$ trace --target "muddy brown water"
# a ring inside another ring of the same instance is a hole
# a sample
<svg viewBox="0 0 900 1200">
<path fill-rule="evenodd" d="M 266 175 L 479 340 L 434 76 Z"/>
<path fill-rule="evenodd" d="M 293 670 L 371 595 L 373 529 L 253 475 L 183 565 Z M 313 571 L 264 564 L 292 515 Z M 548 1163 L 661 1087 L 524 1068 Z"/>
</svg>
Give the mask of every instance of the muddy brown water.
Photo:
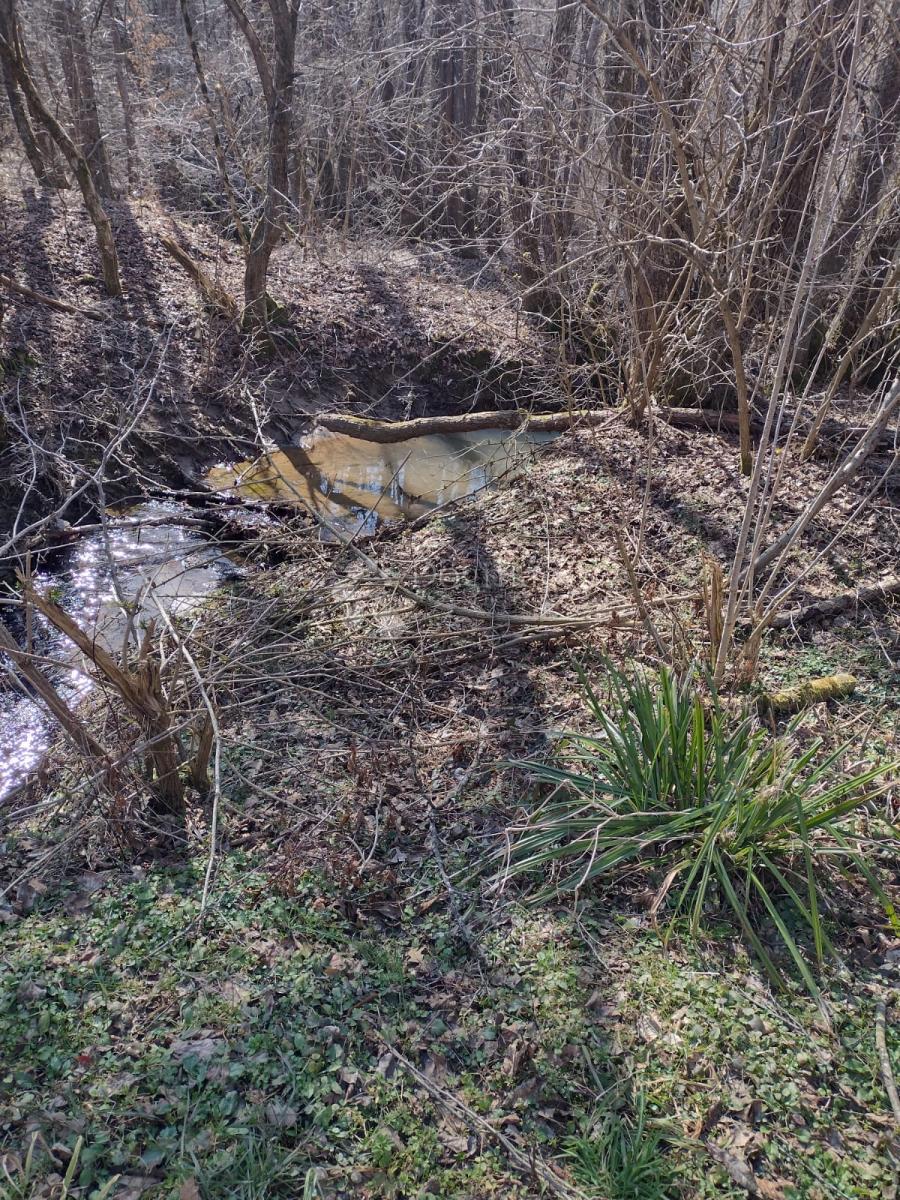
<svg viewBox="0 0 900 1200">
<path fill-rule="evenodd" d="M 410 520 L 519 472 L 540 444 L 553 439 L 554 434 L 525 435 L 497 430 L 446 436 L 424 437 L 384 446 L 336 434 L 317 433 L 295 446 L 271 451 L 255 461 L 214 468 L 207 476 L 208 487 L 256 500 L 303 505 L 321 518 L 323 537 L 329 540 L 372 533 L 382 521 Z M 144 504 L 128 513 L 157 523 L 117 529 L 90 534 L 76 542 L 57 568 L 35 577 L 39 589 L 50 594 L 107 650 L 119 654 L 125 637 L 159 616 L 156 601 L 171 615 L 184 618 L 238 569 L 196 531 L 163 518 L 189 511 L 182 505 Z M 21 686 L 4 660 L 0 659 L 0 801 L 40 767 L 52 737 L 51 721 L 40 703 Z M 76 706 L 93 685 L 79 652 L 39 616 L 34 617 L 31 648 L 70 706 Z M 8 616 L 21 645 L 28 635 L 13 609 Z"/>
<path fill-rule="evenodd" d="M 214 489 L 264 501 L 294 504 L 307 508 L 321 519 L 323 536 L 328 539 L 373 533 L 380 522 L 419 518 L 439 506 L 474 493 L 496 481 L 519 472 L 538 446 L 558 436 L 552 433 L 520 434 L 513 431 L 487 430 L 460 434 L 420 437 L 392 444 L 378 444 L 340 434 L 319 432 L 293 446 L 272 451 L 253 461 L 213 468 L 205 482 Z"/>
</svg>

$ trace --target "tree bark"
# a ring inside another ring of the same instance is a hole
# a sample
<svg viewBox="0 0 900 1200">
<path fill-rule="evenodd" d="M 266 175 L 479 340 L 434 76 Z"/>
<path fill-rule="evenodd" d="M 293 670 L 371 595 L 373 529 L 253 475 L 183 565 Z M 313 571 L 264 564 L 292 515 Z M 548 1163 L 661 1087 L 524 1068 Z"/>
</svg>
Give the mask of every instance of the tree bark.
<svg viewBox="0 0 900 1200">
<path fill-rule="evenodd" d="M 854 0 L 804 0 L 798 43 L 786 76 L 783 100 L 786 111 L 792 111 L 793 117 L 786 134 L 776 122 L 770 161 L 777 164 L 777 201 L 773 209 L 771 227 L 776 255 L 789 265 L 799 263 L 805 254 L 812 220 L 803 216 L 812 212 L 815 198 L 813 194 L 818 161 L 830 145 L 836 124 L 835 115 L 841 101 L 841 86 L 846 79 L 853 43 L 853 27 L 848 19 Z"/>
<path fill-rule="evenodd" d="M 14 123 L 27 159 L 38 182 L 43 185 L 47 183 L 47 169 L 34 135 L 22 97 L 18 89 L 7 61 L 4 57 L 0 63 L 0 71 Z"/>
<path fill-rule="evenodd" d="M 863 138 L 847 189 L 840 203 L 835 224 L 835 235 L 823 255 L 820 270 L 824 283 L 836 283 L 847 273 L 854 248 L 867 224 L 867 218 L 875 213 L 884 188 L 892 173 L 892 164 L 900 134 L 900 57 L 895 46 L 889 46 L 882 59 L 863 122 Z"/>
<path fill-rule="evenodd" d="M 234 191 L 231 185 L 224 148 L 222 142 L 207 80 L 194 31 L 187 0 L 180 0 L 180 9 L 200 91 L 211 133 L 216 161 L 221 183 L 226 195 L 233 220 L 239 237 L 246 250 L 248 238 L 244 223 L 240 215 Z"/>
<path fill-rule="evenodd" d="M 114 0 L 109 0 L 109 18 L 114 54 L 114 69 L 117 89 L 122 110 L 127 154 L 127 184 L 129 193 L 134 193 L 137 185 L 137 146 L 129 75 L 134 71 L 128 55 L 129 43 L 126 23 L 118 11 Z"/>
<path fill-rule="evenodd" d="M 15 80 L 25 96 L 31 112 L 37 116 L 67 161 L 78 183 L 90 219 L 93 225 L 100 255 L 105 287 L 111 296 L 122 296 L 117 252 L 111 224 L 100 197 L 88 162 L 71 137 L 44 104 L 26 67 L 20 41 L 12 43 L 0 33 L 0 53 L 9 65 Z M 14 0 L 0 0 L 0 6 L 5 9 L 7 28 L 16 29 Z"/>
<path fill-rule="evenodd" d="M 75 139 L 92 172 L 98 193 L 105 198 L 114 195 L 105 143 L 101 127 L 92 71 L 83 24 L 80 0 L 53 0 L 53 8 L 61 64 L 70 102 Z"/>
<path fill-rule="evenodd" d="M 281 236 L 289 186 L 289 156 L 293 101 L 295 47 L 299 0 L 267 0 L 273 27 L 273 64 L 270 70 L 261 41 L 240 0 L 226 0 L 226 4 L 245 36 L 256 64 L 268 108 L 268 145 L 266 191 L 262 212 L 252 231 L 246 257 L 244 280 L 244 306 L 243 322 L 246 329 L 264 327 L 267 322 L 267 278 L 271 256 Z"/>
<path fill-rule="evenodd" d="M 0 71 L 14 123 L 28 161 L 37 180 L 43 187 L 66 188 L 68 184 L 65 174 L 56 160 L 52 144 L 42 147 L 38 133 L 32 126 L 25 100 L 16 82 L 10 65 L 5 55 L 0 54 Z M 0 37 L 14 46 L 18 40 L 18 34 L 11 20 L 11 13 L 4 4 L 0 4 Z"/>
</svg>

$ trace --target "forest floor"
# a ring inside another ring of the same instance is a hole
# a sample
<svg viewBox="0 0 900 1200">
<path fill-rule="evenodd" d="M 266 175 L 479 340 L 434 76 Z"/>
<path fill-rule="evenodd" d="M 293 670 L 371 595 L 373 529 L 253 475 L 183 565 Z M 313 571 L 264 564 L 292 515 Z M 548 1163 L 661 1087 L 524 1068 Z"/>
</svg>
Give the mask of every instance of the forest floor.
<svg viewBox="0 0 900 1200">
<path fill-rule="evenodd" d="M 390 528 L 353 547 L 322 543 L 303 519 L 275 518 L 255 566 L 182 627 L 219 717 L 221 758 L 214 850 L 210 799 L 192 802 L 185 855 L 149 854 L 102 803 L 71 809 L 80 771 L 60 749 L 3 833 L 3 876 L 16 884 L 0 908 L 0 1138 L 10 1197 L 57 1197 L 68 1166 L 86 1197 L 117 1175 L 116 1197 L 396 1197 L 740 1197 L 874 1200 L 897 1194 L 900 1153 L 875 1045 L 876 1005 L 888 1005 L 888 1048 L 900 1077 L 900 943 L 863 889 L 836 875 L 828 916 L 843 961 L 824 973 L 831 1025 L 798 985 L 773 992 L 727 922 L 711 918 L 699 940 L 650 918 L 652 863 L 614 888 L 586 890 L 577 902 L 532 904 L 522 885 L 494 886 L 507 831 L 531 796 L 526 776 L 503 762 L 546 753 L 554 730 L 588 727 L 576 665 L 602 690 L 604 662 L 654 661 L 652 642 L 634 610 L 615 535 L 624 535 L 661 637 L 683 664 L 705 654 L 700 585 L 705 554 L 729 561 L 744 501 L 734 445 L 716 434 L 657 427 L 652 440 L 612 412 L 607 425 L 558 437 L 521 474 L 406 531 Z M 273 290 L 292 310 L 294 349 L 263 361 L 247 357 L 155 251 L 146 296 L 167 307 L 142 336 L 180 356 L 182 382 L 162 371 L 145 426 L 121 450 L 124 491 L 145 473 L 150 487 L 259 444 L 259 431 L 286 441 L 321 402 L 385 416 L 460 410 L 490 361 L 506 364 L 489 403 L 514 403 L 519 385 L 552 401 L 553 355 L 508 303 L 500 281 L 461 282 L 455 265 L 418 251 L 383 251 L 378 289 L 364 281 L 371 246 L 344 256 L 281 254 Z M 858 677 L 853 697 L 808 711 L 797 737 L 848 745 L 843 769 L 898 756 L 900 709 L 895 661 L 900 609 L 887 606 L 768 636 L 760 656 L 760 687 L 841 669 Z M 55 357 L 67 316 L 23 305 L 7 316 L 4 346 L 28 345 L 34 429 L 46 432 L 62 406 L 76 422 L 79 396 L 114 392 L 112 374 L 146 354 L 143 343 L 122 354 L 122 322 L 97 330 L 72 317 L 73 358 Z M 833 546 L 832 538 L 884 465 L 879 461 L 815 527 L 792 567 L 809 571 L 796 598 L 841 590 L 896 566 L 896 480 L 886 480 L 866 517 Z M 27 283 L 65 299 L 90 252 L 56 214 L 34 211 L 61 242 Z M 791 466 L 777 520 L 784 521 L 827 469 L 827 457 Z M 449 343 L 440 372 L 422 380 L 414 364 Z M 596 614 L 578 630 L 517 619 Z M 190 248 L 216 262 L 207 234 L 191 226 Z M 237 249 L 229 247 L 222 276 L 237 293 Z M 102 731 L 127 743 L 129 729 L 114 712 Z M 6 207 L 6 237 L 20 237 L 23 215 Z M 84 303 L 102 304 L 94 282 L 86 282 Z M 882 863 L 887 883 L 897 886 L 897 862 Z M 883 816 L 896 821 L 896 796 L 886 796 Z M 145 244 L 158 217 L 137 221 Z M 118 395 L 136 386 L 128 365 Z"/>
</svg>

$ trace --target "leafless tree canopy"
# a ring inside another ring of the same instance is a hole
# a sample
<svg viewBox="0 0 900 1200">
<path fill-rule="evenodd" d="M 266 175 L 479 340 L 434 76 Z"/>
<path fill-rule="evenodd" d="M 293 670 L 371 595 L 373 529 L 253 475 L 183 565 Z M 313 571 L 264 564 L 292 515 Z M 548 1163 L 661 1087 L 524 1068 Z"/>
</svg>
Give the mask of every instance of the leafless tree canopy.
<svg viewBox="0 0 900 1200">
<path fill-rule="evenodd" d="M 100 228 L 99 199 L 131 190 L 162 189 L 174 206 L 214 215 L 247 245 L 246 316 L 264 320 L 267 263 L 278 240 L 328 224 L 443 241 L 464 253 L 498 259 L 519 282 L 526 306 L 559 323 L 577 351 L 615 356 L 628 400 L 639 406 L 659 388 L 672 397 L 698 392 L 734 403 L 757 395 L 778 357 L 771 335 L 799 300 L 791 367 L 808 370 L 854 346 L 856 370 L 882 361 L 896 301 L 891 285 L 897 241 L 898 50 L 896 6 L 840 0 L 745 3 L 567 0 L 526 5 L 506 0 L 378 0 L 328 4 L 118 0 L 3 0 L 0 29 L 7 122 L 39 181 L 57 187 L 71 173 Z"/>
</svg>

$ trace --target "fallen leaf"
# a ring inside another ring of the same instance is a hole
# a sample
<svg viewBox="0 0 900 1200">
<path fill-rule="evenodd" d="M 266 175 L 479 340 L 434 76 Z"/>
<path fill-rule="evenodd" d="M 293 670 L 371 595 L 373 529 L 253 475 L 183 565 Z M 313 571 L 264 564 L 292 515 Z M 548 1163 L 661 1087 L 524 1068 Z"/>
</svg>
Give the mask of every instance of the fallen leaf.
<svg viewBox="0 0 900 1200">
<path fill-rule="evenodd" d="M 353 960 L 345 955 L 334 953 L 325 968 L 325 975 L 332 976 L 346 972 L 353 964 Z"/>
<path fill-rule="evenodd" d="M 389 1052 L 385 1052 L 379 1059 L 375 1069 L 377 1074 L 389 1080 L 395 1073 L 397 1068 L 397 1061 L 393 1054 Z"/>
<path fill-rule="evenodd" d="M 227 1003 L 238 1007 L 246 1003 L 251 995 L 251 989 L 237 979 L 227 979 L 216 986 L 216 995 Z"/>
<path fill-rule="evenodd" d="M 21 982 L 16 992 L 17 999 L 21 1002 L 30 1002 L 42 999 L 46 994 L 46 989 L 33 980 L 29 979 Z"/>
<path fill-rule="evenodd" d="M 637 1031 L 640 1037 L 646 1042 L 651 1043 L 657 1040 L 662 1032 L 662 1027 L 659 1021 L 654 1014 L 648 1012 L 643 1014 L 638 1018 L 637 1025 Z"/>
<path fill-rule="evenodd" d="M 174 1061 L 180 1063 L 191 1057 L 204 1061 L 211 1059 L 216 1052 L 223 1048 L 225 1044 L 223 1039 L 214 1037 L 203 1037 L 194 1039 L 175 1039 L 170 1046 L 170 1051 Z"/>
<path fill-rule="evenodd" d="M 279 1102 L 273 1102 L 266 1105 L 265 1114 L 267 1122 L 274 1127 L 286 1129 L 296 1126 L 298 1119 L 298 1111 L 289 1105 Z"/>
<path fill-rule="evenodd" d="M 149 1176 L 122 1176 L 119 1181 L 118 1187 L 114 1194 L 114 1200 L 139 1200 L 143 1193 L 159 1185 L 159 1180 Z"/>
</svg>

